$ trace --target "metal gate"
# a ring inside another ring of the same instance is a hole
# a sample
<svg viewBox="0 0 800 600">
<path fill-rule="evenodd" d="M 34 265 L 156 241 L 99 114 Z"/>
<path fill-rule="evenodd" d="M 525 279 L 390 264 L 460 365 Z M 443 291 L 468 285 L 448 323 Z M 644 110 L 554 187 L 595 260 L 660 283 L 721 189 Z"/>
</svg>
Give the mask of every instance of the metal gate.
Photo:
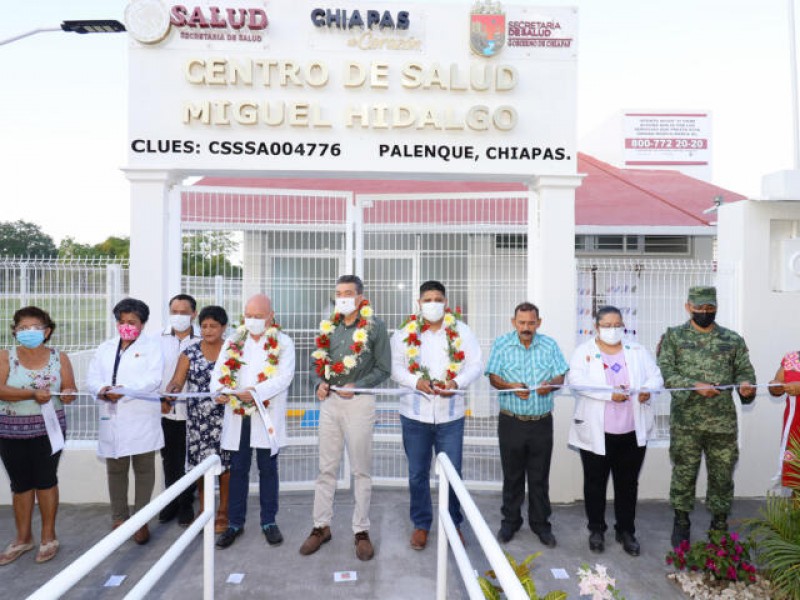
<svg viewBox="0 0 800 600">
<path fill-rule="evenodd" d="M 354 272 L 364 278 L 366 293 L 391 333 L 414 308 L 420 282 L 435 278 L 447 285 L 450 304 L 461 308 L 480 341 L 486 358 L 494 337 L 508 329 L 514 305 L 525 299 L 527 198 L 525 193 L 486 193 L 353 196 L 350 192 L 210 187 L 178 187 L 182 205 L 183 271 L 182 291 L 194 295 L 201 306 L 212 303 L 224 306 L 234 320 L 241 317 L 243 299 L 260 290 L 271 295 L 278 320 L 296 344 L 297 373 L 289 395 L 288 446 L 282 454 L 281 477 L 285 488 L 310 488 L 316 476 L 318 411 L 309 377 L 311 352 L 319 320 L 331 312 L 334 283 L 337 275 Z M 464 451 L 464 479 L 476 486 L 498 487 L 502 481 L 496 438 L 496 401 L 484 379 L 471 388 Z M 407 473 L 396 403 L 389 397 L 379 397 L 375 435 L 373 476 L 376 483 L 405 485 Z M 349 486 L 349 470 L 346 462 L 339 485 Z"/>
</svg>

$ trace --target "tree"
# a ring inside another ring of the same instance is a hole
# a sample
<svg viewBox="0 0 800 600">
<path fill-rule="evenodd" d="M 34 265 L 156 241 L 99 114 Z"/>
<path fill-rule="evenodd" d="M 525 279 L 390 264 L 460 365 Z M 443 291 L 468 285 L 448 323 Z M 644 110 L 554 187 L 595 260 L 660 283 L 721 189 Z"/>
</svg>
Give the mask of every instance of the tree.
<svg viewBox="0 0 800 600">
<path fill-rule="evenodd" d="M 229 232 L 217 231 L 206 231 L 183 235 L 183 250 L 182 271 L 183 275 L 206 276 L 222 275 L 233 278 L 241 278 L 241 267 L 233 264 L 229 258 L 238 250 L 239 244 Z"/>
<path fill-rule="evenodd" d="M 73 238 L 68 236 L 63 239 L 59 245 L 58 254 L 60 258 L 77 257 L 108 257 L 129 258 L 130 252 L 130 240 L 126 237 L 121 237 L 110 236 L 104 241 L 94 245 L 84 244 L 78 242 Z"/>
<path fill-rule="evenodd" d="M 54 257 L 58 255 L 58 251 L 52 237 L 44 233 L 39 225 L 21 220 L 11 222 L 0 222 L 0 255 L 43 257 Z"/>
</svg>

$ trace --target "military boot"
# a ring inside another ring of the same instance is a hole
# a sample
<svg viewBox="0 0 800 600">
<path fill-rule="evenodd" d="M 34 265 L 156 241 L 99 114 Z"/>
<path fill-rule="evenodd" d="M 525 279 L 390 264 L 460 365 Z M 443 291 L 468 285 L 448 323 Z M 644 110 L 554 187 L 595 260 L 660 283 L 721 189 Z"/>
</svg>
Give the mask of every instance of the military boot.
<svg viewBox="0 0 800 600">
<path fill-rule="evenodd" d="M 709 533 L 712 531 L 724 532 L 728 532 L 727 514 L 720 513 L 714 514 L 710 524 Z"/>
<path fill-rule="evenodd" d="M 679 546 L 683 540 L 690 540 L 690 527 L 689 512 L 676 510 L 675 513 L 673 528 L 671 539 L 672 547 L 675 548 Z"/>
</svg>

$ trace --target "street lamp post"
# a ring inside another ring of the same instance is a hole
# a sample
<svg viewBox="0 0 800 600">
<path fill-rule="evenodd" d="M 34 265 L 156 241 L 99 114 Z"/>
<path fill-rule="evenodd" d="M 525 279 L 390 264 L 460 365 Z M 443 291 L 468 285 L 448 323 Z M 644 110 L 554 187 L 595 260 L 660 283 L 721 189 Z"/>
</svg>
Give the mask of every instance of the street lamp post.
<svg viewBox="0 0 800 600">
<path fill-rule="evenodd" d="M 0 40 L 0 45 L 4 45 L 39 33 L 57 31 L 72 32 L 81 34 L 94 33 L 114 33 L 123 32 L 126 30 L 124 26 L 121 22 L 114 20 L 68 20 L 61 23 L 60 27 L 49 27 L 39 28 L 5 39 Z"/>
</svg>

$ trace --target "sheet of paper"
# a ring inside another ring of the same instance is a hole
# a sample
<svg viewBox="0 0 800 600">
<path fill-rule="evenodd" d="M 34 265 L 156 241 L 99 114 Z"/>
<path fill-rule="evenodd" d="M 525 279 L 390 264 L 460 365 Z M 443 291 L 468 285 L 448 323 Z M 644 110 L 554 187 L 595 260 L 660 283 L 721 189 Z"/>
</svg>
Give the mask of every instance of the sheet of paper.
<svg viewBox="0 0 800 600">
<path fill-rule="evenodd" d="M 357 572 L 353 571 L 343 571 L 339 572 L 334 572 L 334 581 L 337 583 L 342 582 L 353 581 L 357 581 Z"/>
<path fill-rule="evenodd" d="M 241 573 L 230 573 L 225 583 L 237 584 L 241 584 L 244 578 L 245 574 Z"/>
<path fill-rule="evenodd" d="M 126 575 L 113 575 L 108 578 L 109 579 L 105 582 L 104 587 L 119 587 L 126 578 Z"/>
<path fill-rule="evenodd" d="M 561 568 L 552 568 L 551 570 L 552 574 L 555 579 L 569 579 L 569 574 L 565 569 Z"/>
</svg>

